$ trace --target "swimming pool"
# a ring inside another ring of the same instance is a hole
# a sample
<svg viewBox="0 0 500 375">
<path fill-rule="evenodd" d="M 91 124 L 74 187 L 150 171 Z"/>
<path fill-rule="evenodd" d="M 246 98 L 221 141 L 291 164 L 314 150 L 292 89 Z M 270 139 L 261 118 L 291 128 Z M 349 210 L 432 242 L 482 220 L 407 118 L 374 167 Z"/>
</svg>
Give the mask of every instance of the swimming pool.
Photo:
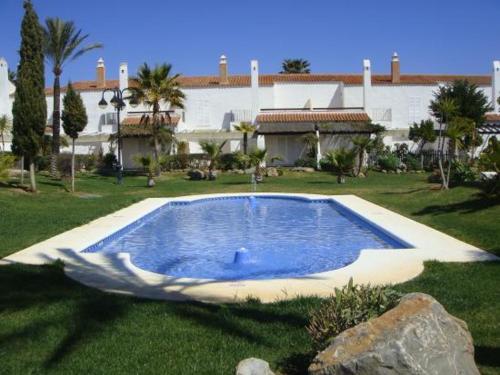
<svg viewBox="0 0 500 375">
<path fill-rule="evenodd" d="M 171 201 L 117 232 L 85 249 L 84 252 L 99 252 L 105 254 L 128 253 L 133 264 L 140 269 L 169 276 L 202 279 L 226 280 L 277 279 L 299 277 L 342 268 L 354 262 L 362 249 L 406 249 L 408 244 L 389 234 L 333 200 L 329 199 L 311 199 L 289 196 L 230 196 L 183 201 Z"/>
</svg>

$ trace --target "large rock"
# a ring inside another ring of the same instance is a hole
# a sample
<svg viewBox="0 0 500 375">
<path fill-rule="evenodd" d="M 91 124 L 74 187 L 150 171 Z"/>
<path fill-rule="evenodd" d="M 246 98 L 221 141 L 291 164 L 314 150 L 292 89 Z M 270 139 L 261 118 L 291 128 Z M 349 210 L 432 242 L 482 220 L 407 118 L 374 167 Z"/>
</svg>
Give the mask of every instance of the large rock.
<svg viewBox="0 0 500 375">
<path fill-rule="evenodd" d="M 192 180 L 202 180 L 206 178 L 206 176 L 204 172 L 200 170 L 196 169 L 194 170 L 190 170 L 188 173 L 189 178 Z"/>
<path fill-rule="evenodd" d="M 247 358 L 247 359 L 240 361 L 236 369 L 236 375 L 274 375 L 270 368 L 269 364 L 265 361 L 257 358 Z"/>
<path fill-rule="evenodd" d="M 478 375 L 479 373 L 474 361 L 474 349 L 472 339 L 465 322 L 452 316 L 431 296 L 420 293 L 414 293 L 404 296 L 398 306 L 379 317 L 358 325 L 339 334 L 328 348 L 317 355 L 309 368 L 309 375 L 350 374 L 362 375 L 415 374 L 445 374 Z"/>
<path fill-rule="evenodd" d="M 315 172 L 315 169 L 311 167 L 295 167 L 291 169 L 291 171 L 296 172 L 301 172 L 310 173 Z"/>
<path fill-rule="evenodd" d="M 279 176 L 279 172 L 278 172 L 277 168 L 273 167 L 268 167 L 266 170 L 266 176 L 269 177 L 277 177 Z"/>
</svg>

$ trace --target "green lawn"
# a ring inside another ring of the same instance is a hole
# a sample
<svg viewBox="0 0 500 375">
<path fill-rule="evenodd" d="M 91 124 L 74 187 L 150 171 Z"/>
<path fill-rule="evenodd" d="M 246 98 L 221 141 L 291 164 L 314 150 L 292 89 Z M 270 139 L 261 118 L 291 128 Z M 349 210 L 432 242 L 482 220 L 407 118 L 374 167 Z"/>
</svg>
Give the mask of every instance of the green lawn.
<svg viewBox="0 0 500 375">
<path fill-rule="evenodd" d="M 305 328 L 308 312 L 320 302 L 313 297 L 266 305 L 251 303 L 232 305 L 209 305 L 198 303 L 177 303 L 146 300 L 102 293 L 69 280 L 58 266 L 33 267 L 16 265 L 0 267 L 0 373 L 126 374 L 232 374 L 239 359 L 255 356 L 268 360 L 274 368 L 288 374 L 303 373 L 311 354 L 311 347 Z M 86 198 L 69 194 L 61 183 L 43 177 L 39 178 L 40 193 L 33 195 L 0 185 L 0 256 L 4 256 L 49 237 L 147 197 L 217 192 L 250 191 L 249 176 L 224 175 L 216 182 L 188 182 L 180 175 L 166 175 L 152 189 L 144 188 L 145 177 L 127 177 L 123 186 L 115 186 L 113 178 L 90 176 L 78 179 L 77 188 L 81 193 L 96 194 L 101 197 Z M 387 175 L 375 173 L 364 179 L 350 179 L 345 186 L 336 185 L 334 177 L 325 173 L 303 174 L 288 174 L 282 177 L 268 178 L 258 191 L 305 192 L 331 194 L 354 194 L 389 208 L 496 254 L 500 254 L 500 204 L 481 197 L 475 188 L 457 188 L 447 192 L 434 191 L 423 174 Z M 420 277 L 397 287 L 405 291 L 420 291 L 432 294 L 453 314 L 467 321 L 476 343 L 476 359 L 484 374 L 500 373 L 500 263 L 443 264 L 434 262 L 426 264 L 426 270 Z"/>
</svg>

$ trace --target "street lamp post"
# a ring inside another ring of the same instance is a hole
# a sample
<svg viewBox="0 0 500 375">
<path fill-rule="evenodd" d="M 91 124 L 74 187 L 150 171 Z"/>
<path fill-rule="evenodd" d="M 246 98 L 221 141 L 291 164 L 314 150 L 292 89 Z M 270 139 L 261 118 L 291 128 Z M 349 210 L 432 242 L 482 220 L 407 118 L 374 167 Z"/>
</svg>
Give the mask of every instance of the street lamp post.
<svg viewBox="0 0 500 375">
<path fill-rule="evenodd" d="M 110 101 L 111 104 L 115 109 L 117 113 L 117 136 L 118 150 L 117 163 L 115 167 L 117 172 L 117 183 L 120 184 L 122 183 L 122 173 L 123 169 L 122 156 L 121 131 L 120 113 L 126 106 L 124 99 L 124 95 L 125 91 L 129 91 L 132 94 L 129 101 L 130 106 L 134 108 L 137 107 L 138 103 L 137 99 L 134 97 L 134 93 L 131 89 L 127 88 L 121 90 L 116 87 L 112 89 L 107 88 L 102 91 L 102 97 L 98 104 L 101 109 L 105 109 L 108 104 L 104 97 L 106 92 L 112 92 L 113 96 Z"/>
</svg>

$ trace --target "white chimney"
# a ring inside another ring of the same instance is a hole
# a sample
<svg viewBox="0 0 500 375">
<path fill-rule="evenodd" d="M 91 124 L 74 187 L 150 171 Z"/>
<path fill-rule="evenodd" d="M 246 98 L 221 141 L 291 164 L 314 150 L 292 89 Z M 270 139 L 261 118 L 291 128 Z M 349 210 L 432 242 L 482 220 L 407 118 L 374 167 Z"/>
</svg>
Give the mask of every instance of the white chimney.
<svg viewBox="0 0 500 375">
<path fill-rule="evenodd" d="M 259 69 L 257 60 L 251 60 L 251 90 L 252 112 L 251 114 L 252 118 L 252 122 L 254 122 L 258 113 L 260 109 L 259 98 Z"/>
<path fill-rule="evenodd" d="M 128 87 L 128 65 L 126 62 L 122 62 L 120 65 L 119 70 L 119 86 L 120 90 L 122 90 Z"/>
<path fill-rule="evenodd" d="M 500 96 L 500 61 L 498 60 L 497 60 L 493 62 L 492 85 L 492 98 L 495 112 L 500 112 L 500 105 L 498 102 L 498 100 Z"/>
<path fill-rule="evenodd" d="M 6 60 L 2 56 L 0 59 L 0 116 L 7 115 L 11 117 L 10 101 L 9 100 L 10 84 L 8 76 L 8 65 Z"/>
<path fill-rule="evenodd" d="M 369 114 L 370 112 L 370 103 L 372 87 L 371 78 L 371 65 L 370 60 L 364 58 L 363 63 L 363 107 L 365 111 Z"/>
</svg>

